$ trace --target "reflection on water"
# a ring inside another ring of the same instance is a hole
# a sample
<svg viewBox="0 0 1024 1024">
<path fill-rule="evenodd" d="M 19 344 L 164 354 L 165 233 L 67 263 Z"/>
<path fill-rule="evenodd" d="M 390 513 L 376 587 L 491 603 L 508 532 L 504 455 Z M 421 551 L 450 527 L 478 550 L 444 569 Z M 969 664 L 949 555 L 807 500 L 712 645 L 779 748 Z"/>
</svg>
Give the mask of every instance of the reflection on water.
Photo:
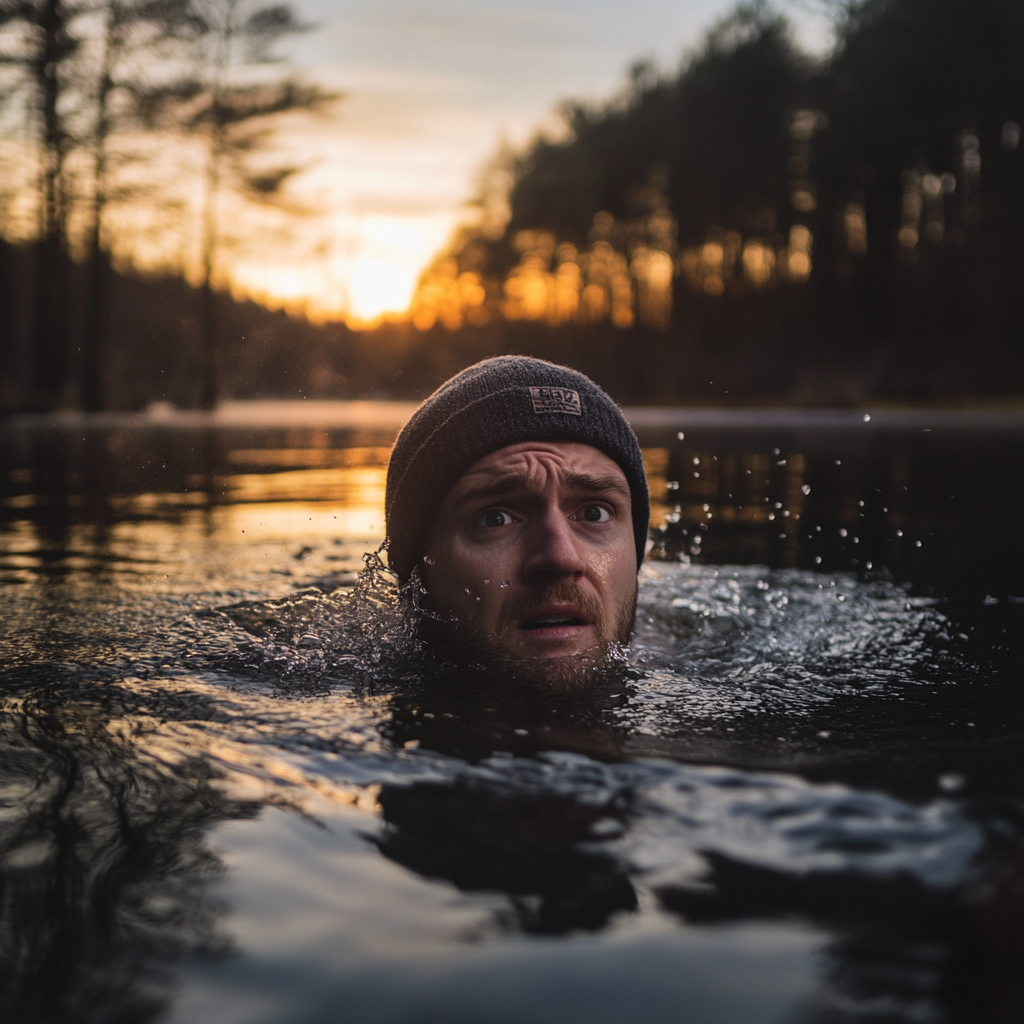
<svg viewBox="0 0 1024 1024">
<path fill-rule="evenodd" d="M 120 694 L 112 700 L 74 680 L 66 687 L 55 685 L 51 672 L 16 681 L 6 672 L 2 722 L 2 837 L 0 841 L 0 952 L 4 965 L 1 997 L 5 1020 L 146 1020 L 166 999 L 169 966 L 185 955 L 218 955 L 230 948 L 230 940 L 217 922 L 223 910 L 208 890 L 224 869 L 205 838 L 211 826 L 223 820 L 256 815 L 256 807 L 228 800 L 211 785 L 208 767 L 200 760 L 171 769 L 136 748 L 115 709 Z"/>
<path fill-rule="evenodd" d="M 590 695 L 539 701 L 496 690 L 479 674 L 429 676 L 412 651 L 414 629 L 377 580 L 355 575 L 381 538 L 386 432 L 233 428 L 216 431 L 8 431 L 4 437 L 0 542 L 4 626 L 0 736 L 0 1004 L 8 1021 L 324 1021 L 344 1007 L 356 1021 L 676 1021 L 684 1004 L 695 1021 L 1013 1021 L 1024 1011 L 1020 657 L 1023 595 L 1016 438 L 895 431 L 863 441 L 846 434 L 652 433 L 642 439 L 655 502 L 653 553 L 642 577 L 638 635 L 625 676 Z"/>
</svg>

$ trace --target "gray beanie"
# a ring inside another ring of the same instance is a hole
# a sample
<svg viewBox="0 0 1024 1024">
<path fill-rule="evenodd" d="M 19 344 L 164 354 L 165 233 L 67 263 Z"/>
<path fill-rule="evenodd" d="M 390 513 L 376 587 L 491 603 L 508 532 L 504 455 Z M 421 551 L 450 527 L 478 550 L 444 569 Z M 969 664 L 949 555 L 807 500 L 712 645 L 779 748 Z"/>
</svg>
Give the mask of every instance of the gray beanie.
<svg viewBox="0 0 1024 1024">
<path fill-rule="evenodd" d="M 645 555 L 649 518 L 649 499 L 640 446 L 632 430 L 611 398 L 587 377 L 571 369 L 529 357 L 501 356 L 479 362 L 451 378 L 421 405 L 401 431 L 391 453 L 386 485 L 386 517 L 389 565 L 404 581 L 423 555 L 435 513 L 449 491 L 466 470 L 489 453 L 522 441 L 574 442 L 588 444 L 602 451 L 620 466 L 629 484 L 638 569 Z"/>
</svg>

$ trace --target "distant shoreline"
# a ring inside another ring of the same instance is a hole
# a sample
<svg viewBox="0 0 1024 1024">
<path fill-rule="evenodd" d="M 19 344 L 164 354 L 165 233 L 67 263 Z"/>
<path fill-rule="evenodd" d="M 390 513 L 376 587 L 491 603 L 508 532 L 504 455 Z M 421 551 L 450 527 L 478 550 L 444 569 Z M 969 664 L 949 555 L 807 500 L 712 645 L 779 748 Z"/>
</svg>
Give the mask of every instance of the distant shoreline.
<svg viewBox="0 0 1024 1024">
<path fill-rule="evenodd" d="M 168 404 L 156 403 L 144 411 L 91 413 L 72 411 L 9 414 L 0 418 L 0 428 L 29 429 L 176 429 L 265 428 L 328 429 L 361 428 L 398 430 L 420 403 L 405 401 L 227 401 L 213 412 L 178 409 Z M 932 408 L 870 405 L 860 408 L 724 407 L 692 406 L 623 406 L 626 417 L 636 430 L 677 429 L 810 429 L 875 431 L 881 429 L 1024 430 L 1024 405 Z"/>
</svg>

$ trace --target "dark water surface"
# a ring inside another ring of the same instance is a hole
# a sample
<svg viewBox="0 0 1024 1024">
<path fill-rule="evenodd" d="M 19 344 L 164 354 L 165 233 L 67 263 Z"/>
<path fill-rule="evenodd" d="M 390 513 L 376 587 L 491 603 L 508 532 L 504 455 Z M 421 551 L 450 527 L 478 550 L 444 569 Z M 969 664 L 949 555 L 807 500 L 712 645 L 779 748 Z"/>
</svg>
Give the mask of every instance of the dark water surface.
<svg viewBox="0 0 1024 1024">
<path fill-rule="evenodd" d="M 384 470 L 394 428 L 370 417 L 345 427 L 76 422 L 0 427 L 0 823 L 0 1011 L 5 1021 L 467 1024 L 1012 1022 L 1024 1018 L 1024 484 L 1024 432 L 938 418 L 937 425 L 834 425 L 822 419 L 686 425 L 649 418 L 640 428 L 656 509 L 629 679 L 584 700 L 523 701 L 470 678 L 425 685 L 406 653 L 410 628 L 379 586 L 356 575 L 381 538 Z"/>
</svg>

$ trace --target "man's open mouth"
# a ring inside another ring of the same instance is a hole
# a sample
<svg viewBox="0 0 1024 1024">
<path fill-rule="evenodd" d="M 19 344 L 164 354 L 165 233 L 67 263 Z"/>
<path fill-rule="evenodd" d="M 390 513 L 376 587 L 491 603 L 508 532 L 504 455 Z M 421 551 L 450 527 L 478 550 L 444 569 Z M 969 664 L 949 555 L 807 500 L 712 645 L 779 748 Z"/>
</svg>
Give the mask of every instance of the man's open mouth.
<svg viewBox="0 0 1024 1024">
<path fill-rule="evenodd" d="M 529 631 L 556 630 L 577 627 L 582 628 L 593 624 L 595 618 L 577 603 L 559 602 L 543 605 L 525 613 L 517 624 L 519 629 Z"/>
<path fill-rule="evenodd" d="M 539 615 L 529 619 L 517 628 L 527 630 L 532 630 L 556 627 L 573 626 L 583 626 L 588 624 L 578 617 L 570 615 Z"/>
</svg>

